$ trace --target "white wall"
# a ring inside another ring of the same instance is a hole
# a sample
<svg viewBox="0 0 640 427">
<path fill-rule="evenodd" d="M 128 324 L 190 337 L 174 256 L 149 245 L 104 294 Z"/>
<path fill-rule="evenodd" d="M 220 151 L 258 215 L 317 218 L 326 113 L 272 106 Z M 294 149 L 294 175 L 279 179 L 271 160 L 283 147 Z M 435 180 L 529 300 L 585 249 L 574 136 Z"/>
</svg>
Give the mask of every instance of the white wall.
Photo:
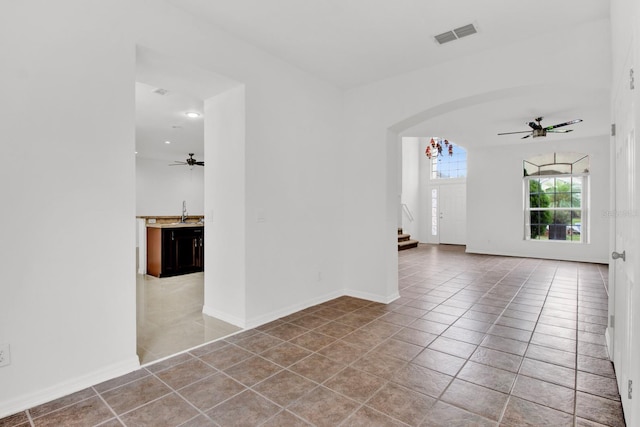
<svg viewBox="0 0 640 427">
<path fill-rule="evenodd" d="M 547 141 L 543 143 L 526 143 L 516 146 L 510 146 L 479 148 L 468 148 L 468 159 L 467 203 L 469 207 L 467 218 L 467 252 L 608 263 L 609 226 L 606 214 L 609 208 L 609 136 L 595 138 Z M 523 239 L 524 229 L 523 160 L 541 154 L 561 151 L 583 153 L 590 155 L 590 170 L 589 181 L 590 195 L 588 208 L 590 240 L 589 244 L 578 244 L 554 241 L 528 241 Z"/>
<path fill-rule="evenodd" d="M 135 258 L 134 61 L 134 45 L 118 32 L 122 2 L 77 1 L 68 2 L 26 1 L 7 4 L 0 16 L 0 49 L 4 63 L 0 70 L 0 115 L 4 118 L 1 129 L 0 158 L 9 159 L 0 170 L 0 197 L 7 205 L 1 210 L 0 218 L 5 227 L 0 248 L 0 340 L 11 345 L 11 365 L 0 368 L 0 417 L 41 402 L 136 368 Z"/>
<path fill-rule="evenodd" d="M 182 202 L 185 201 L 189 215 L 204 216 L 204 168 L 200 166 L 167 166 L 172 162 L 161 160 L 142 158 L 136 158 L 136 215 L 141 216 L 163 215 L 180 216 L 182 212 Z"/>
<path fill-rule="evenodd" d="M 404 233 L 411 234 L 412 239 L 419 239 L 419 237 L 423 221 L 426 221 L 421 208 L 422 207 L 420 178 L 421 178 L 419 150 L 419 139 L 412 137 L 402 138 L 402 198 L 401 202 L 405 205 L 402 212 L 402 225 Z"/>
<path fill-rule="evenodd" d="M 4 223 L 15 223 L 18 213 L 23 226 L 8 228 L 3 237 L 0 276 L 0 341 L 11 343 L 12 365 L 0 369 L 0 417 L 129 371 L 138 366 L 135 339 L 135 225 L 134 95 L 136 44 L 246 84 L 245 221 L 245 251 L 240 255 L 246 277 L 243 323 L 252 324 L 345 292 L 343 276 L 342 153 L 342 93 L 337 89 L 162 2 L 75 0 L 58 1 L 28 0 L 5 7 L 0 17 L 1 82 L 3 97 L 2 158 L 17 160 L 2 167 L 1 197 L 21 210 L 2 210 Z"/>
</svg>

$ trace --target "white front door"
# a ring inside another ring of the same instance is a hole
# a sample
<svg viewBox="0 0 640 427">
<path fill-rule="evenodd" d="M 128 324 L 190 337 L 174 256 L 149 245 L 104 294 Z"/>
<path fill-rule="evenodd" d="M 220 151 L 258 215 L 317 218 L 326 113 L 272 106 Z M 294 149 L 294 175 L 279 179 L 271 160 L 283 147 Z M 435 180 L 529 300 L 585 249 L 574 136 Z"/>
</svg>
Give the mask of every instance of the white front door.
<svg viewBox="0 0 640 427">
<path fill-rule="evenodd" d="M 439 243 L 444 244 L 453 244 L 462 245 L 466 244 L 466 183 L 440 185 L 438 188 L 438 215 Z"/>
<path fill-rule="evenodd" d="M 614 104 L 614 117 L 616 126 L 615 145 L 615 209 L 612 216 L 615 224 L 615 247 L 610 266 L 613 271 L 614 282 L 611 292 L 614 319 L 613 330 L 613 359 L 622 403 L 626 418 L 627 425 L 638 425 L 638 412 L 633 410 L 630 393 L 632 380 L 635 384 L 636 394 L 640 392 L 638 380 L 640 358 L 637 317 L 640 310 L 640 299 L 638 293 L 634 288 L 638 268 L 640 245 L 638 239 L 639 228 L 636 168 L 638 164 L 637 159 L 635 131 L 635 110 L 632 97 L 633 93 L 627 82 L 617 87 Z M 630 69 L 632 62 L 630 57 L 624 69 Z"/>
</svg>

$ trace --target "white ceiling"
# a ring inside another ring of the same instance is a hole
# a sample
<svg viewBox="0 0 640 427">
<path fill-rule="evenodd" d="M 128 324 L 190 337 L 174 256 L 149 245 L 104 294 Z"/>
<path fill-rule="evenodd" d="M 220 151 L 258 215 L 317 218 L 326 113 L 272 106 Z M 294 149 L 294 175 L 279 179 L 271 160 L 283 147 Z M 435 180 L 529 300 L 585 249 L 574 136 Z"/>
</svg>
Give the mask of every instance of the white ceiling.
<svg viewBox="0 0 640 427">
<path fill-rule="evenodd" d="M 184 114 L 189 111 L 203 113 L 204 100 L 233 87 L 237 82 L 198 67 L 155 52 L 146 48 L 138 47 L 136 55 L 136 148 L 137 156 L 141 158 L 159 159 L 165 161 L 183 161 L 188 157 L 188 153 L 194 153 L 196 160 L 204 160 L 204 125 L 203 116 L 196 119 L 189 118 Z M 168 92 L 164 95 L 155 93 L 155 89 L 164 89 Z"/>
<path fill-rule="evenodd" d="M 524 134 L 497 136 L 497 133 L 524 131 L 532 131 L 527 123 L 538 117 L 543 116 L 542 125 L 547 126 L 566 122 L 575 119 L 582 119 L 584 122 L 564 127 L 574 132 L 570 134 L 548 133 L 544 141 L 564 140 L 574 137 L 598 136 L 607 132 L 609 124 L 609 93 L 605 90 L 582 92 L 577 90 L 560 93 L 554 93 L 552 89 L 536 93 L 490 101 L 438 115 L 422 122 L 402 132 L 402 136 L 415 136 L 420 137 L 441 136 L 467 147 L 486 144 L 488 140 L 493 145 L 508 145 L 516 143 L 530 143 L 535 141 L 531 138 L 521 141 Z"/>
<path fill-rule="evenodd" d="M 185 115 L 186 112 L 194 112 L 203 113 L 203 101 L 197 97 L 169 90 L 163 95 L 154 92 L 158 87 L 136 82 L 136 149 L 138 157 L 174 161 L 183 161 L 188 157 L 188 153 L 194 153 L 197 160 L 204 160 L 204 122 L 202 114 L 199 118 L 190 118 Z"/>
<path fill-rule="evenodd" d="M 444 62 L 574 26 L 607 18 L 609 14 L 609 0 L 595 0 L 352 0 L 167 0 L 173 5 L 308 72 L 341 88 L 348 89 L 392 76 Z M 138 85 L 136 91 L 138 104 L 137 143 L 138 156 L 181 161 L 190 152 L 196 153 L 196 158 L 203 158 L 202 120 L 189 120 L 183 113 L 188 110 L 202 110 L 202 100 L 192 94 L 204 94 L 202 88 L 191 88 L 199 81 L 211 81 L 210 75 L 203 79 L 202 70 L 175 69 L 175 65 L 153 52 L 138 52 L 138 80 L 152 86 Z M 604 92 L 597 97 L 587 94 L 558 98 L 548 93 L 505 99 L 440 115 L 405 131 L 403 135 L 420 136 L 440 135 L 470 145 L 475 140 L 496 140 L 495 133 L 527 130 L 526 122 L 539 115 L 545 115 L 544 126 L 579 118 L 586 121 L 572 127 L 583 136 L 603 133 L 608 121 L 608 94 Z M 477 27 L 478 34 L 439 46 L 432 36 L 470 23 Z M 236 83 L 220 77 L 211 92 L 220 91 Z M 172 90 L 164 97 L 151 93 L 149 89 L 164 86 Z M 499 142 L 511 143 L 520 137 L 498 137 Z M 166 70 L 161 78 L 153 70 L 159 68 Z M 548 134 L 547 139 L 563 137 Z M 166 139 L 172 140 L 172 144 L 163 144 Z"/>
<path fill-rule="evenodd" d="M 402 73 L 444 62 L 459 57 L 603 18 L 609 16 L 609 1 L 603 0 L 336 0 L 168 0 L 171 4 L 213 24 L 237 37 L 262 48 L 276 56 L 342 88 L 351 88 Z M 439 46 L 432 36 L 473 22 L 478 28 L 480 34 Z"/>
</svg>

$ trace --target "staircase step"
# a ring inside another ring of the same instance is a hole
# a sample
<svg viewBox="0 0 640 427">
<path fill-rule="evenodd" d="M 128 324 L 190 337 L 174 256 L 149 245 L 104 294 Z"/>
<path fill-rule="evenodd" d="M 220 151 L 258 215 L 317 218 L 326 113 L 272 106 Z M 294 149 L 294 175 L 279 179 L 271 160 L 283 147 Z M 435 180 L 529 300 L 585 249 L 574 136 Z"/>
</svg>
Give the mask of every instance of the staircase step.
<svg viewBox="0 0 640 427">
<path fill-rule="evenodd" d="M 411 240 L 402 241 L 398 241 L 398 250 L 404 250 L 408 249 L 415 248 L 417 247 L 419 242 L 416 240 L 409 239 Z"/>
<path fill-rule="evenodd" d="M 408 234 L 399 234 L 398 236 L 398 240 L 399 242 L 406 241 L 410 239 L 410 235 Z"/>
</svg>

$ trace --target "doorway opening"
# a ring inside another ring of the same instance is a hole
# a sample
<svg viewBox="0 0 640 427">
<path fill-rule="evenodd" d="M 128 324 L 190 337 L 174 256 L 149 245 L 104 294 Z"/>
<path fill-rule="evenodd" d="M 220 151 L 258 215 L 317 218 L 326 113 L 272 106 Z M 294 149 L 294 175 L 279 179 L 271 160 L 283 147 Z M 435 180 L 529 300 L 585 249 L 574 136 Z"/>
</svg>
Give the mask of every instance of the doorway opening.
<svg viewBox="0 0 640 427">
<path fill-rule="evenodd" d="M 163 232 L 174 227 L 195 226 L 204 235 L 206 218 L 205 211 L 206 199 L 217 191 L 206 178 L 205 166 L 205 101 L 238 84 L 208 71 L 142 47 L 138 47 L 136 62 L 136 158 L 137 274 L 136 280 L 137 332 L 137 353 L 141 364 L 148 364 L 239 331 L 240 327 L 203 313 L 207 283 L 207 271 L 204 256 L 212 245 L 205 237 L 193 240 L 201 244 L 199 262 L 205 265 L 204 271 L 171 271 L 167 274 L 147 271 L 147 228 L 160 227 Z M 168 266 L 171 260 L 165 260 L 163 254 L 161 263 Z M 185 258 L 175 254 L 178 260 Z M 192 157 L 198 162 L 189 162 Z"/>
<path fill-rule="evenodd" d="M 432 147 L 434 138 L 420 137 L 401 137 L 401 169 L 402 169 L 400 222 L 399 227 L 422 243 L 466 245 L 466 151 L 462 146 L 450 144 L 447 140 L 447 147 L 452 146 L 451 155 L 446 151 L 438 155 L 433 155 L 431 149 L 436 150 Z"/>
</svg>

